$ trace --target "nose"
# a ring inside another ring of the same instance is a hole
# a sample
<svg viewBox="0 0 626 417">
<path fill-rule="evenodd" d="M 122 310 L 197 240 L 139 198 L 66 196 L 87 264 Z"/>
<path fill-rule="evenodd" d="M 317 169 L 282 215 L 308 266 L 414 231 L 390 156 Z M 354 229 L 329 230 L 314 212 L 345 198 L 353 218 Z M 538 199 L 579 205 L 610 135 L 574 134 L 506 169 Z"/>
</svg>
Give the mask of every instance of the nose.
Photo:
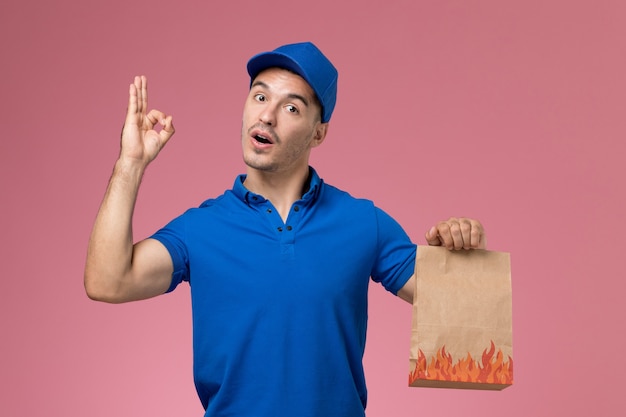
<svg viewBox="0 0 626 417">
<path fill-rule="evenodd" d="M 274 126 L 276 123 L 276 110 L 273 105 L 269 104 L 265 106 L 264 106 L 260 114 L 259 115 L 259 119 L 262 123 L 267 125 L 270 126 Z"/>
</svg>

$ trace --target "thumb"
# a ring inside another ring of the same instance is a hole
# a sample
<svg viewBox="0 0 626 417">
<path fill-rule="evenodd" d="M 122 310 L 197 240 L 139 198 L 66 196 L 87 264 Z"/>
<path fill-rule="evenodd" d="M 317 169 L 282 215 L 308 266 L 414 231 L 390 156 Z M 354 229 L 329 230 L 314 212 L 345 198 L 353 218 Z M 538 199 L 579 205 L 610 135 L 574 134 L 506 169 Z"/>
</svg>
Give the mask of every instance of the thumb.
<svg viewBox="0 0 626 417">
<path fill-rule="evenodd" d="M 160 131 L 160 135 L 164 143 L 165 143 L 174 135 L 175 131 L 175 129 L 173 125 L 173 119 L 171 115 L 161 119 L 161 121 L 160 122 L 162 126 L 162 130 Z"/>
<path fill-rule="evenodd" d="M 436 227 L 434 225 L 430 230 L 426 232 L 425 237 L 425 238 L 427 242 L 430 246 L 441 246 L 442 244 L 441 240 L 439 238 Z"/>
</svg>

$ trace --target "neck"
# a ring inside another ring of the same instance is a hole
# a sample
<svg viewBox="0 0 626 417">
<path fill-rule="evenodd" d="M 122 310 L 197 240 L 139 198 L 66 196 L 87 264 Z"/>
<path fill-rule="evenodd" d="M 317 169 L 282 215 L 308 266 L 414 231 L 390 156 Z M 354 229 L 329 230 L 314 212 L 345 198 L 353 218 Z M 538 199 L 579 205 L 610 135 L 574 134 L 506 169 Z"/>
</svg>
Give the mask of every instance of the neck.
<svg viewBox="0 0 626 417">
<path fill-rule="evenodd" d="M 247 189 L 268 199 L 279 213 L 284 222 L 286 220 L 289 212 L 295 201 L 299 200 L 306 191 L 308 185 L 309 167 L 307 166 L 295 172 L 291 172 L 288 176 L 284 173 L 260 171 L 252 168 L 248 168 L 244 185 Z"/>
</svg>

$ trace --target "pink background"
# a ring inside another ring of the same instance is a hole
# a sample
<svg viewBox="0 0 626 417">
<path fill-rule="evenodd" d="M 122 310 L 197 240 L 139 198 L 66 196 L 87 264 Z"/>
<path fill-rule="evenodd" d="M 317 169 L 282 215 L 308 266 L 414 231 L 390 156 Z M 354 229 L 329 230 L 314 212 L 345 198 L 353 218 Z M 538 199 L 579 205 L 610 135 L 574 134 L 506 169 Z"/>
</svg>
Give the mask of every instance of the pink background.
<svg viewBox="0 0 626 417">
<path fill-rule="evenodd" d="M 0 414 L 6 416 L 201 416 L 192 381 L 189 288 L 145 302 L 114 306 L 88 301 L 81 284 L 88 236 L 117 153 L 129 85 L 134 74 L 146 73 L 151 85 L 151 106 L 173 113 L 177 134 L 146 175 L 135 215 L 135 236 L 141 239 L 185 209 L 222 192 L 244 168 L 239 145 L 240 116 L 248 82 L 244 63 L 254 53 L 293 41 L 312 40 L 334 61 L 340 72 L 339 99 L 326 143 L 314 151 L 312 163 L 328 182 L 373 200 L 397 219 L 417 243 L 435 221 L 455 215 L 478 217 L 487 227 L 490 248 L 513 254 L 515 385 L 501 393 L 407 388 L 410 306 L 372 285 L 369 337 L 365 360 L 370 396 L 368 416 L 468 415 L 473 416 L 621 416 L 624 408 L 624 248 L 626 101 L 626 7 L 624 1 L 461 1 L 389 0 L 384 2 L 172 1 L 4 1 L 0 15 L 0 189 L 3 203 L 0 219 L 3 290 L 1 303 Z"/>
</svg>

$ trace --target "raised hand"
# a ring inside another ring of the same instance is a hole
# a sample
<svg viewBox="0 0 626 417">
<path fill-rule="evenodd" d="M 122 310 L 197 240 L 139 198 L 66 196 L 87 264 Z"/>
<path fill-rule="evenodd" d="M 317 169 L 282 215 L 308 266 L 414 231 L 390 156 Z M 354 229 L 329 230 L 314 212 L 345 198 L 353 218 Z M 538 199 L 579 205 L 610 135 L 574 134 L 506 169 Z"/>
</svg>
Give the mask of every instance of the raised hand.
<svg viewBox="0 0 626 417">
<path fill-rule="evenodd" d="M 122 133 L 120 158 L 132 163 L 138 163 L 145 167 L 155 158 L 175 132 L 172 122 L 172 116 L 155 109 L 148 111 L 147 88 L 147 80 L 145 76 L 136 76 L 129 88 L 129 100 L 126 118 Z M 154 128 L 160 124 L 160 131 Z"/>
<path fill-rule="evenodd" d="M 440 222 L 434 226 L 426 233 L 425 237 L 429 245 L 434 246 L 443 246 L 450 250 L 471 249 L 486 249 L 486 238 L 484 229 L 482 225 L 479 221 L 473 219 L 452 217 L 447 220 Z"/>
</svg>

